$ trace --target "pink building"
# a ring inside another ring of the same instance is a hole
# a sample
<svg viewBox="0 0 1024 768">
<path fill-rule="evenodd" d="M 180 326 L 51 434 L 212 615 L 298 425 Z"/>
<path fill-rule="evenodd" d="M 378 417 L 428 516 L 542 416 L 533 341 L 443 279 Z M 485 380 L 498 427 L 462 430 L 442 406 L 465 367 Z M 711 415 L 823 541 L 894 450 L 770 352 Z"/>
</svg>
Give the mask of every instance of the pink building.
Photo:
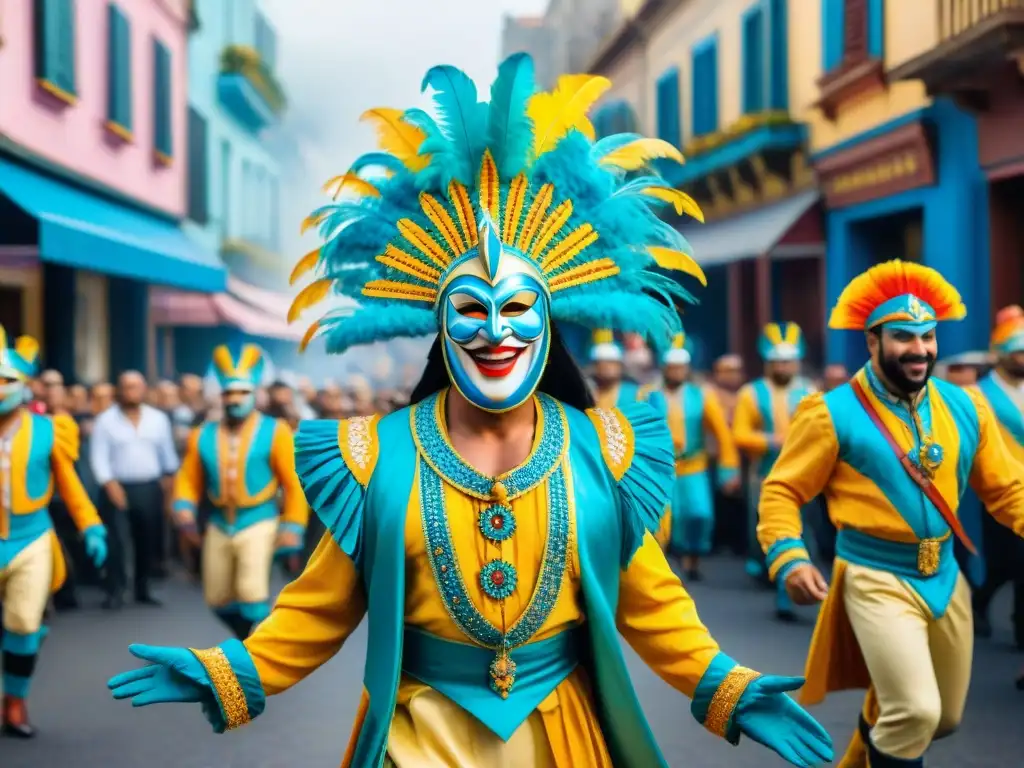
<svg viewBox="0 0 1024 768">
<path fill-rule="evenodd" d="M 97 380 L 123 369 L 148 367 L 151 351 L 148 315 L 149 286 L 164 285 L 205 292 L 224 290 L 224 271 L 215 254 L 204 252 L 177 227 L 186 210 L 187 41 L 193 20 L 190 0 L 20 0 L 5 4 L 0 53 L 0 238 L 0 321 L 11 334 L 27 332 L 41 339 L 47 364 L 78 380 Z"/>
</svg>

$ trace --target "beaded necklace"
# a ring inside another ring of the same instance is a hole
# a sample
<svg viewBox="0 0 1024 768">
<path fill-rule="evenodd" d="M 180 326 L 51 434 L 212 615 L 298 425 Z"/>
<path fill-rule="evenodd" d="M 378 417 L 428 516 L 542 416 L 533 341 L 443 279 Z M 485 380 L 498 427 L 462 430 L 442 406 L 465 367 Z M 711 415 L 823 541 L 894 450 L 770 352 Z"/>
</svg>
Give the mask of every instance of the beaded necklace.
<svg viewBox="0 0 1024 768">
<path fill-rule="evenodd" d="M 463 634 L 476 643 L 496 652 L 488 671 L 491 690 L 506 699 L 515 683 L 516 665 L 509 655 L 511 650 L 530 641 L 550 615 L 558 596 L 566 564 L 569 535 L 569 501 L 563 461 L 568 447 L 566 419 L 559 402 L 546 396 L 537 396 L 538 420 L 535 448 L 523 465 L 496 477 L 489 477 L 475 470 L 457 454 L 444 429 L 444 393 L 439 393 L 414 406 L 411 416 L 414 438 L 421 458 L 419 491 L 423 528 L 433 575 L 446 611 Z M 545 554 L 537 585 L 524 613 L 510 628 L 506 623 L 505 602 L 519 586 L 516 568 L 502 558 L 502 545 L 513 537 L 517 526 L 510 502 L 548 481 L 549 510 Z M 485 596 L 500 603 L 501 627 L 494 626 L 477 609 L 468 595 L 451 537 L 450 521 L 444 506 L 444 482 L 468 495 L 490 503 L 480 513 L 476 525 L 489 544 L 497 548 L 498 556 L 485 564 L 478 577 Z"/>
</svg>

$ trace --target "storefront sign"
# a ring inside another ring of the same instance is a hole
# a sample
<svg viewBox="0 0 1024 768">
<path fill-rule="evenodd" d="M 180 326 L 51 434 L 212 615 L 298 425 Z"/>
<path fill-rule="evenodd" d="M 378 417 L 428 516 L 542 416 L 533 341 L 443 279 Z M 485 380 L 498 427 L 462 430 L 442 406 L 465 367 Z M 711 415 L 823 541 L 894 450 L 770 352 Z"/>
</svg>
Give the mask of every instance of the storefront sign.
<svg viewBox="0 0 1024 768">
<path fill-rule="evenodd" d="M 838 208 L 893 195 L 907 190 L 930 185 L 936 181 L 931 150 L 922 123 L 912 123 L 877 138 L 866 141 L 849 150 L 830 155 L 820 160 L 816 167 L 829 208 Z"/>
</svg>

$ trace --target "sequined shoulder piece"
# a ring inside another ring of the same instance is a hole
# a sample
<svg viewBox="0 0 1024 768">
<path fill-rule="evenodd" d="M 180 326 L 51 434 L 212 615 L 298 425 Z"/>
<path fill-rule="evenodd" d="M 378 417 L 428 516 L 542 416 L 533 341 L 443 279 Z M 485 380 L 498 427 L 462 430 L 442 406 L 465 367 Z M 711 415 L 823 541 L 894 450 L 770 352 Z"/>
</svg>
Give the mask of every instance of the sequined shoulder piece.
<svg viewBox="0 0 1024 768">
<path fill-rule="evenodd" d="M 366 487 L 372 475 L 379 453 L 379 443 L 377 435 L 377 426 L 380 416 L 355 417 L 340 421 L 338 429 L 338 445 L 348 469 L 362 486 Z"/>
<path fill-rule="evenodd" d="M 588 409 L 587 414 L 597 430 L 600 441 L 602 454 L 616 481 L 620 481 L 624 476 L 631 465 L 635 449 L 635 440 L 632 426 L 619 408 L 606 409 L 602 408 Z"/>
</svg>

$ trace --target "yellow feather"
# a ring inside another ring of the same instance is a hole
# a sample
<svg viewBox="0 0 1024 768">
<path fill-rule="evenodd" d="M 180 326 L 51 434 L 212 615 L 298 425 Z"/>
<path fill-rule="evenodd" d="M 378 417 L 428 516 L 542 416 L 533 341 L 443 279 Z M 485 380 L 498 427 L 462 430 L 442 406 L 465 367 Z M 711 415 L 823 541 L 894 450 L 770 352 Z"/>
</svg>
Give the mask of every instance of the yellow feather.
<svg viewBox="0 0 1024 768">
<path fill-rule="evenodd" d="M 232 374 L 235 370 L 235 363 L 231 355 L 230 351 L 226 345 L 218 345 L 213 352 L 213 364 L 220 372 L 226 376 Z"/>
<path fill-rule="evenodd" d="M 781 329 L 777 323 L 767 323 L 763 330 L 763 334 L 768 341 L 773 345 L 781 344 L 783 340 Z"/>
<path fill-rule="evenodd" d="M 528 103 L 527 114 L 535 126 L 535 140 L 534 153 L 538 156 L 554 148 L 558 141 L 573 129 L 579 130 L 590 139 L 594 140 L 594 129 L 586 115 L 590 108 L 612 84 L 606 77 L 586 75 L 563 75 L 558 80 L 554 92 L 535 94 Z"/>
<path fill-rule="evenodd" d="M 640 169 L 654 159 L 670 159 L 682 164 L 685 159 L 676 147 L 664 140 L 655 138 L 641 138 L 620 147 L 601 158 L 600 162 L 601 166 L 612 166 L 628 171 Z"/>
<path fill-rule="evenodd" d="M 262 351 L 259 346 L 252 344 L 246 344 L 242 348 L 237 366 L 236 367 L 239 372 L 248 372 L 258 363 L 262 356 Z"/>
<path fill-rule="evenodd" d="M 327 297 L 333 283 L 333 279 L 322 279 L 314 282 L 304 288 L 295 298 L 289 310 L 287 319 L 289 323 L 294 322 L 301 314 L 306 309 L 318 303 Z"/>
<path fill-rule="evenodd" d="M 7 350 L 7 333 L 4 327 L 0 324 L 0 356 L 1 358 L 5 350 Z"/>
<path fill-rule="evenodd" d="M 679 271 L 695 277 L 703 286 L 707 285 L 706 277 L 701 268 L 693 258 L 684 252 L 660 246 L 648 246 L 647 250 L 651 253 L 658 265 L 664 269 Z"/>
<path fill-rule="evenodd" d="M 380 192 L 374 185 L 351 172 L 346 172 L 345 174 L 331 178 L 323 187 L 323 192 L 331 195 L 336 201 L 343 191 L 348 190 L 364 197 L 380 197 Z"/>
<path fill-rule="evenodd" d="M 39 352 L 40 346 L 38 341 L 30 336 L 24 335 L 16 338 L 14 349 L 25 361 L 30 363 L 34 362 Z"/>
<path fill-rule="evenodd" d="M 320 248 L 317 248 L 304 255 L 295 266 L 292 271 L 289 278 L 289 285 L 293 284 L 317 265 L 320 255 Z"/>
<path fill-rule="evenodd" d="M 422 130 L 402 120 L 402 110 L 387 108 L 376 108 L 365 111 L 360 118 L 361 122 L 371 122 L 377 130 L 379 147 L 402 161 L 412 172 L 422 171 L 429 163 L 429 156 L 421 156 L 417 153 L 426 136 Z"/>
<path fill-rule="evenodd" d="M 672 204 L 678 215 L 686 214 L 702 223 L 704 222 L 704 216 L 697 202 L 691 197 L 682 191 L 668 187 L 648 187 L 641 190 L 641 194 Z"/>
<path fill-rule="evenodd" d="M 306 217 L 303 221 L 300 228 L 300 234 L 304 234 L 311 229 L 316 227 L 331 214 L 329 211 L 321 211 L 318 213 L 312 214 Z"/>
<path fill-rule="evenodd" d="M 798 345 L 800 341 L 801 331 L 800 327 L 795 323 L 788 323 L 786 327 L 785 342 L 791 345 Z"/>
<path fill-rule="evenodd" d="M 299 347 L 300 353 L 305 351 L 309 344 L 317 334 L 320 329 L 321 325 L 320 321 L 316 321 L 311 324 L 304 334 L 300 342 Z"/>
</svg>

